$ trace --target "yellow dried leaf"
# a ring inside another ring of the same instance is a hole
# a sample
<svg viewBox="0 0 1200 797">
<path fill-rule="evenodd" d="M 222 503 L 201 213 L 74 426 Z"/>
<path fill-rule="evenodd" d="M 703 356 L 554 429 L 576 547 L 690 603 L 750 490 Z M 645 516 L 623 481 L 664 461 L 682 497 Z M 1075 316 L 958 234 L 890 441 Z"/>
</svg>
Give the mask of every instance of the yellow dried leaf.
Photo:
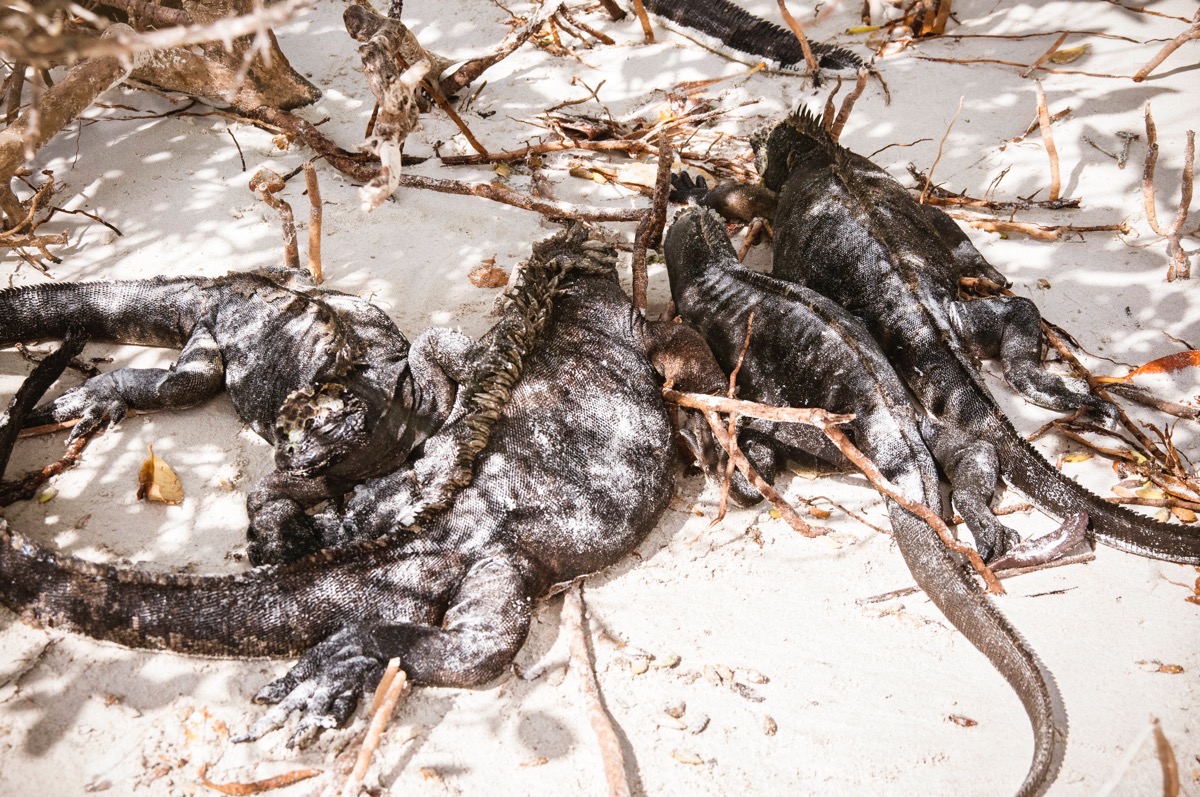
<svg viewBox="0 0 1200 797">
<path fill-rule="evenodd" d="M 1158 522 L 1163 523 L 1169 521 L 1172 513 L 1166 508 L 1159 510 L 1155 517 Z"/>
<path fill-rule="evenodd" d="M 1083 462 L 1089 460 L 1094 456 L 1092 452 L 1081 451 L 1068 454 L 1062 458 L 1065 463 L 1074 463 Z"/>
<path fill-rule="evenodd" d="M 152 447 L 148 446 L 149 455 L 139 470 L 137 496 L 138 500 L 146 500 L 175 505 L 182 503 L 184 496 L 182 485 L 178 477 L 167 463 L 154 454 Z"/>
<path fill-rule="evenodd" d="M 778 510 L 774 509 L 769 511 L 770 518 L 774 519 L 779 519 L 783 516 Z"/>
<path fill-rule="evenodd" d="M 1188 508 L 1179 506 L 1170 507 L 1172 514 L 1182 522 L 1188 524 L 1195 523 L 1197 520 L 1197 516 L 1195 512 Z"/>
<path fill-rule="evenodd" d="M 57 489 L 50 487 L 41 492 L 37 497 L 37 503 L 42 504 L 46 503 L 53 499 L 58 493 Z"/>
<path fill-rule="evenodd" d="M 1156 500 L 1165 498 L 1165 493 L 1156 486 L 1148 485 L 1136 491 L 1137 496 L 1146 499 Z"/>
<path fill-rule="evenodd" d="M 871 33 L 879 30 L 881 28 L 877 25 L 862 25 L 851 27 L 846 29 L 845 33 L 849 35 L 854 35 L 866 33 Z"/>
<path fill-rule="evenodd" d="M 498 162 L 493 165 L 493 172 L 501 177 L 509 177 L 511 174 L 511 168 L 505 163 Z"/>
<path fill-rule="evenodd" d="M 1072 63 L 1091 50 L 1091 45 L 1086 43 L 1076 47 L 1059 49 L 1049 58 L 1050 62 L 1057 65 Z"/>
</svg>

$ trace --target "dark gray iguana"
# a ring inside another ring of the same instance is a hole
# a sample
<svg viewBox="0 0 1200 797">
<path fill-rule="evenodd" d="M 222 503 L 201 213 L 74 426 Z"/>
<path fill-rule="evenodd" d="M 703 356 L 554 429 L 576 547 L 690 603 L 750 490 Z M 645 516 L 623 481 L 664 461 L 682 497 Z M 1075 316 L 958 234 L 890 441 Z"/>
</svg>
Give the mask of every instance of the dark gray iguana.
<svg viewBox="0 0 1200 797">
<path fill-rule="evenodd" d="M 778 25 L 756 16 L 728 0 L 643 0 L 647 10 L 683 28 L 681 32 L 707 47 L 713 47 L 721 51 L 729 50 L 740 60 L 749 58 L 753 64 L 765 59 L 779 69 L 806 69 L 805 57 L 796 35 Z M 864 63 L 858 56 L 840 47 L 820 42 L 810 42 L 810 48 L 820 67 L 833 70 L 855 70 Z"/>
<path fill-rule="evenodd" d="M 680 317 L 704 336 L 721 366 L 730 371 L 738 361 L 753 312 L 753 328 L 739 373 L 739 397 L 777 406 L 820 407 L 836 413 L 853 413 L 856 418 L 844 428 L 887 478 L 911 498 L 941 512 L 937 467 L 925 444 L 909 396 L 884 355 L 861 322 L 833 302 L 806 288 L 745 269 L 739 264 L 720 217 L 708 210 L 688 209 L 669 228 L 664 248 L 673 299 Z M 1034 759 L 1019 794 L 1042 794 L 1057 775 L 1065 749 L 1067 723 L 1053 679 L 1034 653 L 925 522 L 889 501 L 889 510 L 896 542 L 917 583 L 969 641 L 982 651 L 1010 683 L 1026 708 L 1035 736 Z M 843 461 L 840 453 L 813 427 L 755 421 L 739 430 L 739 444 L 763 476 L 771 481 L 777 459 L 800 451 L 835 462 Z"/>
<path fill-rule="evenodd" d="M 105 418 L 116 424 L 130 411 L 189 407 L 226 388 L 240 418 L 275 447 L 276 468 L 250 496 L 250 559 L 255 563 L 289 560 L 318 549 L 317 541 L 304 537 L 295 521 L 305 507 L 346 489 L 359 480 L 390 471 L 443 422 L 454 401 L 455 386 L 442 368 L 456 374 L 453 363 L 467 338 L 445 330 L 430 330 L 410 344 L 384 312 L 364 299 L 306 285 L 302 277 L 277 270 L 267 273 L 236 273 L 216 278 L 163 278 L 121 282 L 49 283 L 0 291 L 0 346 L 28 340 L 61 338 L 69 326 L 77 326 L 94 340 L 183 349 L 172 369 L 120 369 L 90 379 L 29 414 L 28 427 L 78 419 L 70 440 L 97 427 Z"/>
<path fill-rule="evenodd" d="M 953 221 L 938 209 L 917 203 L 905 188 L 868 160 L 833 142 L 815 117 L 805 109 L 751 137 L 764 187 L 777 194 L 773 274 L 806 286 L 834 300 L 863 321 L 929 416 L 922 422 L 932 452 L 958 490 L 975 495 L 956 505 L 965 516 L 973 505 L 985 513 L 1001 471 L 1007 480 L 1042 506 L 1062 516 L 1086 513 L 1096 537 L 1111 546 L 1144 556 L 1200 565 L 1200 534 L 1182 526 L 1160 523 L 1100 498 L 1056 470 L 1018 434 L 989 393 L 970 356 L 1000 357 L 1005 378 L 1018 392 L 1039 405 L 1066 411 L 1084 407 L 1106 422 L 1111 420 L 1114 408 L 1089 394 L 1083 381 L 1053 374 L 1041 368 L 1039 314 L 1032 301 L 1020 297 L 961 301 L 957 294 L 961 276 L 981 276 L 1005 285 L 1009 282 L 984 259 Z M 1014 542 L 1013 534 L 996 523 L 979 541 L 979 547 L 999 556 Z M 987 527 L 988 517 L 979 516 L 973 526 L 976 533 Z M 975 473 L 969 478 L 955 478 L 963 469 Z M 728 194 L 711 204 L 730 202 Z"/>
<path fill-rule="evenodd" d="M 425 443 L 425 456 L 403 470 L 366 483 L 350 498 L 343 521 L 355 540 L 305 559 L 230 576 L 159 575 L 58 556 L 10 529 L 0 530 L 0 602 L 36 624 L 60 627 L 130 646 L 218 656 L 301 656 L 295 667 L 260 693 L 257 699 L 279 705 L 250 731 L 257 737 L 298 709 L 304 714 L 292 740 L 301 740 L 349 716 L 363 689 L 375 685 L 385 661 L 397 656 L 410 679 L 418 684 L 468 686 L 492 680 L 506 668 L 527 634 L 534 599 L 559 584 L 610 565 L 633 549 L 653 526 L 672 493 L 674 452 L 671 427 L 650 357 L 663 337 L 680 327 L 648 324 L 622 293 L 612 264 L 616 252 L 577 228 L 536 245 L 526 286 L 556 279 L 553 310 L 541 337 L 521 363 L 500 359 L 489 375 L 491 388 L 459 401 L 454 417 Z M 520 323 L 534 322 L 547 305 L 516 307 Z M 476 441 L 470 484 L 454 478 Z M 415 514 L 422 517 L 420 533 L 393 533 Z M 445 498 L 446 512 L 421 512 Z"/>
</svg>

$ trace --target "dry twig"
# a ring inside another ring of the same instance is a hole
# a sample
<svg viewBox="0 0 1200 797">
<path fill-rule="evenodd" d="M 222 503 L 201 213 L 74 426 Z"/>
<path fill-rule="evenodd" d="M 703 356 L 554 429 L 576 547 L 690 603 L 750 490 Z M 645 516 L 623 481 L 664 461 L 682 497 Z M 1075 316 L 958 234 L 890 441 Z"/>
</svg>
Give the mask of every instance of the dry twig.
<svg viewBox="0 0 1200 797">
<path fill-rule="evenodd" d="M 315 169 L 310 161 L 306 161 L 303 165 L 306 187 L 310 203 L 310 217 L 308 229 L 308 268 L 315 284 L 320 285 L 323 281 L 323 271 L 321 257 L 321 241 L 323 212 L 322 201 Z"/>
<path fill-rule="evenodd" d="M 265 203 L 280 215 L 284 245 L 285 266 L 290 269 L 299 271 L 300 267 L 297 238 L 292 208 L 287 202 L 277 195 L 286 185 L 282 177 L 276 173 L 264 167 L 257 172 L 249 183 L 250 190 L 257 194 Z"/>
<path fill-rule="evenodd" d="M 838 141 L 855 103 L 865 90 L 870 73 L 868 69 L 863 67 L 858 70 L 855 87 L 842 103 L 836 117 L 833 121 L 829 131 L 832 141 Z"/>
<path fill-rule="evenodd" d="M 635 237 L 632 261 L 632 298 L 635 307 L 644 312 L 646 304 L 646 294 L 648 283 L 646 264 L 647 251 L 649 247 L 661 248 L 661 240 L 667 216 L 667 203 L 670 190 L 670 179 L 673 151 L 666 130 L 659 134 L 658 151 L 658 167 L 652 206 L 640 221 Z"/>
<path fill-rule="evenodd" d="M 939 143 L 936 157 L 928 173 L 926 183 L 918 199 L 919 203 L 924 204 L 930 187 L 930 183 L 937 165 L 943 153 L 944 145 L 963 107 L 964 97 L 960 96 L 960 100 L 957 109 Z"/>
<path fill-rule="evenodd" d="M 776 0 L 781 15 L 787 25 L 796 37 L 804 56 L 806 64 L 815 84 L 819 83 L 820 79 L 819 65 L 813 53 L 809 42 L 800 23 L 794 18 L 786 6 L 785 0 Z"/>
<path fill-rule="evenodd" d="M 1038 118 L 1044 143 L 1050 163 L 1050 178 L 1049 201 L 1054 202 L 1060 198 L 1061 180 L 1057 149 L 1054 143 L 1051 130 L 1050 116 L 1047 108 L 1046 97 L 1040 80 L 1035 82 L 1036 88 Z"/>
<path fill-rule="evenodd" d="M 562 619 L 569 641 L 570 658 L 571 666 L 579 680 L 580 686 L 592 727 L 598 741 L 610 797 L 627 797 L 631 794 L 626 775 L 627 767 L 619 735 L 603 702 L 591 660 L 585 627 L 586 623 L 581 581 L 577 581 L 565 592 Z"/>
<path fill-rule="evenodd" d="M 1197 11 L 1193 18 L 1190 26 L 1162 48 L 1155 56 L 1132 77 L 1133 82 L 1143 82 L 1150 74 L 1154 70 L 1176 50 L 1188 41 L 1195 39 L 1200 39 L 1200 11 Z"/>
<path fill-rule="evenodd" d="M 1144 205 L 1148 223 L 1155 233 L 1166 238 L 1168 255 L 1171 262 L 1167 274 L 1167 281 L 1190 278 L 1190 264 L 1181 242 L 1181 230 L 1187 219 L 1192 199 L 1195 145 L 1195 131 L 1187 130 L 1180 204 L 1175 218 L 1169 227 L 1164 229 L 1159 223 L 1155 203 L 1155 172 L 1159 150 L 1157 141 L 1156 130 L 1149 102 L 1145 108 L 1145 122 L 1147 137 L 1147 152 L 1142 183 Z"/>
</svg>

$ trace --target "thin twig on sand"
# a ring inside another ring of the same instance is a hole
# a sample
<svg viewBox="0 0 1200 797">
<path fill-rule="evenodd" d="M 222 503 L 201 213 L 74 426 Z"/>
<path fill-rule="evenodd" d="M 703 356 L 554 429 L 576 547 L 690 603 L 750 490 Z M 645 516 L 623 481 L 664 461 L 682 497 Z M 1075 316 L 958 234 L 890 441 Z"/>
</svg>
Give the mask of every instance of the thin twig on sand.
<svg viewBox="0 0 1200 797">
<path fill-rule="evenodd" d="M 598 741 L 606 780 L 610 797 L 628 797 L 631 793 L 626 774 L 627 767 L 619 735 L 603 702 L 591 660 L 585 626 L 586 621 L 581 581 L 577 581 L 565 592 L 562 614 L 562 622 L 569 639 L 570 661 L 578 679 L 592 727 Z"/>
<path fill-rule="evenodd" d="M 918 199 L 919 203 L 924 204 L 928 193 L 934 172 L 942 156 L 945 143 L 963 107 L 964 97 L 960 96 L 960 100 L 957 109 L 939 143 L 936 157 L 928 173 L 926 182 Z"/>
<path fill-rule="evenodd" d="M 1154 70 L 1176 50 L 1187 42 L 1196 39 L 1200 39 L 1200 11 L 1197 11 L 1190 26 L 1166 45 L 1144 66 L 1131 78 L 1135 82 L 1143 82 L 1150 74 Z"/>
<path fill-rule="evenodd" d="M 1050 164 L 1050 178 L 1049 201 L 1053 202 L 1059 199 L 1061 188 L 1060 170 L 1057 150 L 1053 140 L 1050 121 L 1050 115 L 1048 111 L 1045 93 L 1040 80 L 1035 82 L 1036 90 L 1038 118 L 1044 145 L 1046 149 Z"/>
<path fill-rule="evenodd" d="M 1182 229 L 1187 220 L 1192 198 L 1193 186 L 1195 143 L 1195 132 L 1188 129 L 1186 136 L 1180 205 L 1170 227 L 1164 228 L 1160 225 L 1157 215 L 1155 201 L 1155 172 L 1159 150 L 1156 135 L 1156 128 L 1151 111 L 1151 105 L 1147 103 L 1145 109 L 1145 122 L 1147 137 L 1147 154 L 1143 174 L 1142 187 L 1145 211 L 1148 223 L 1155 233 L 1166 238 L 1170 264 L 1167 274 L 1167 281 L 1190 278 L 1190 263 L 1181 243 Z"/>
</svg>

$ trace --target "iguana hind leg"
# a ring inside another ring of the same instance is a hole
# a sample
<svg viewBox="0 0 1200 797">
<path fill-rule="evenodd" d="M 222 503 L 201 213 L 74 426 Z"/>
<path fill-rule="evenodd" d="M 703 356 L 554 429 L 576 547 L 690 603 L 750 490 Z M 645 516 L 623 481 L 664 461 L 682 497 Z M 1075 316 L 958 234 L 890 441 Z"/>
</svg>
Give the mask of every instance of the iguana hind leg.
<svg viewBox="0 0 1200 797">
<path fill-rule="evenodd" d="M 440 625 L 403 622 L 374 625 L 352 625 L 340 630 L 307 652 L 287 674 L 261 689 L 255 700 L 276 705 L 236 741 L 253 740 L 282 725 L 293 710 L 302 714 L 287 746 L 303 745 L 323 729 L 345 723 L 364 692 L 375 687 L 389 659 L 397 658 L 411 683 L 438 686 L 477 686 L 498 677 L 507 667 L 526 638 L 531 618 L 532 600 L 520 567 L 502 555 L 480 559 L 468 569 L 450 600 Z M 397 589 L 418 590 L 422 585 L 401 584 Z"/>
<path fill-rule="evenodd" d="M 1083 380 L 1051 373 L 1042 367 L 1040 356 L 1041 350 L 1040 314 L 1032 301 L 1023 297 L 999 297 L 954 303 L 952 317 L 961 340 L 969 350 L 981 357 L 999 357 L 1006 380 L 1018 392 L 1040 406 L 1062 411 L 1072 411 L 1084 406 L 1103 423 L 1111 426 L 1116 417 L 1116 408 L 1091 394 Z"/>
<path fill-rule="evenodd" d="M 995 448 L 989 443 L 974 438 L 950 426 L 927 419 L 922 419 L 921 431 L 935 459 L 945 473 L 951 485 L 951 500 L 972 533 L 977 551 L 986 562 L 1005 554 L 1020 541 L 1019 535 L 999 522 L 989 507 L 999 478 L 999 462 Z"/>
<path fill-rule="evenodd" d="M 122 420 L 129 410 L 154 410 L 186 408 L 217 394 L 223 387 L 224 368 L 219 348 L 211 333 L 203 327 L 197 327 L 185 345 L 176 364 L 168 369 L 122 368 L 90 379 L 35 410 L 26 420 L 27 427 L 78 420 L 68 439 L 68 443 L 95 429 L 107 418 L 112 426 Z"/>
</svg>

